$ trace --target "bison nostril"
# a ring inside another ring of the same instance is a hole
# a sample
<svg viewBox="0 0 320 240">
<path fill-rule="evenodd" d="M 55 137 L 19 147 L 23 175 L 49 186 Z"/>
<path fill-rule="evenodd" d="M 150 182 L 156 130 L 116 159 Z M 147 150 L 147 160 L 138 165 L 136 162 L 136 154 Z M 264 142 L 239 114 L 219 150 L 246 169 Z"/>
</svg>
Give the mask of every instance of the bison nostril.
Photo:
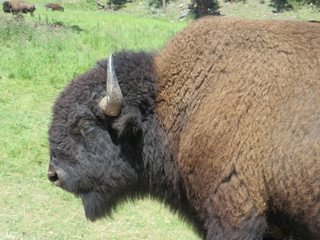
<svg viewBox="0 0 320 240">
<path fill-rule="evenodd" d="M 57 182 L 59 179 L 59 178 L 56 172 L 55 171 L 53 172 L 48 172 L 48 174 L 47 175 L 49 180 L 53 183 Z"/>
</svg>

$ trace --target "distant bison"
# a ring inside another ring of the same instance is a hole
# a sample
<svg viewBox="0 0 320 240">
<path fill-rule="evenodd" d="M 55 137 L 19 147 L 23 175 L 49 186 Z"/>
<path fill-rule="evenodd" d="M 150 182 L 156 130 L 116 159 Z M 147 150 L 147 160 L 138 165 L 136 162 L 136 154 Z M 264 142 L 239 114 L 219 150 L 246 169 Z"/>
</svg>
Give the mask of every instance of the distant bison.
<svg viewBox="0 0 320 240">
<path fill-rule="evenodd" d="M 57 4 L 53 4 L 49 3 L 44 5 L 46 6 L 44 7 L 51 9 L 53 11 L 64 11 L 64 9 L 61 5 Z"/>
<path fill-rule="evenodd" d="M 3 11 L 6 13 L 10 13 L 11 11 L 11 9 L 9 1 L 4 1 L 3 4 Z"/>
<path fill-rule="evenodd" d="M 255 21 L 207 17 L 194 23 L 179 33 L 157 54 L 126 52 L 118 53 L 106 60 L 100 61 L 94 68 L 74 79 L 59 96 L 53 110 L 53 119 L 49 132 L 50 151 L 49 180 L 61 188 L 81 197 L 87 218 L 93 220 L 106 216 L 122 200 L 150 195 L 167 204 L 194 225 L 203 239 L 211 240 L 320 239 L 320 25 L 316 23 L 285 21 Z"/>
<path fill-rule="evenodd" d="M 18 0 L 10 0 L 9 5 L 10 3 L 10 9 L 13 14 L 27 13 L 29 12 L 32 17 L 33 15 L 33 13 L 36 9 L 34 4 Z"/>
</svg>

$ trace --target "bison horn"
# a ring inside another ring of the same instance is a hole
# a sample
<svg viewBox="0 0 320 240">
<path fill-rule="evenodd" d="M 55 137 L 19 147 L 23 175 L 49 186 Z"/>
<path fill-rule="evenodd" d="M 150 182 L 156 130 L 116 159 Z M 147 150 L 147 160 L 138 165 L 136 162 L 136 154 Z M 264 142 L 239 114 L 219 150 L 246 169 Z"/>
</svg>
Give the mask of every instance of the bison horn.
<svg viewBox="0 0 320 240">
<path fill-rule="evenodd" d="M 106 89 L 107 93 L 105 97 L 100 101 L 99 105 L 102 109 L 105 114 L 109 116 L 117 116 L 121 113 L 120 112 L 123 102 L 123 96 L 119 85 L 118 82 L 114 68 L 113 59 L 112 54 L 109 55 L 108 64 L 108 69 L 107 78 Z"/>
</svg>

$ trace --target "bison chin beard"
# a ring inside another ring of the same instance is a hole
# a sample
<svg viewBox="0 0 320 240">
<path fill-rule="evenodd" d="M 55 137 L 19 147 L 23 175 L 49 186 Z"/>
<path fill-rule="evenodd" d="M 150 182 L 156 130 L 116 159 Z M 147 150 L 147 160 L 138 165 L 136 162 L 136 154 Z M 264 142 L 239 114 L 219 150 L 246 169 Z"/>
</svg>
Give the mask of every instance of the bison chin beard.
<svg viewBox="0 0 320 240">
<path fill-rule="evenodd" d="M 80 194 L 86 217 L 88 220 L 93 221 L 111 214 L 111 210 L 113 206 L 108 199 L 108 197 L 101 193 L 94 191 L 86 193 Z"/>
</svg>

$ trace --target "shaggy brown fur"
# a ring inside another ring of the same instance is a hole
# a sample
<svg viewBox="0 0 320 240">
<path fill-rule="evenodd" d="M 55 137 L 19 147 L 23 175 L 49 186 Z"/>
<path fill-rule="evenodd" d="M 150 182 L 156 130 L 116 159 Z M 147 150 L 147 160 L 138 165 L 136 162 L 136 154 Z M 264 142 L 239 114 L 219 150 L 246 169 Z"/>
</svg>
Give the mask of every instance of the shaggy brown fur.
<svg viewBox="0 0 320 240">
<path fill-rule="evenodd" d="M 104 217 L 120 202 L 126 199 L 151 196 L 167 204 L 195 226 L 201 236 L 207 240 L 302 240 L 320 240 L 320 25 L 316 23 L 276 21 L 254 21 L 208 17 L 195 22 L 178 34 L 157 54 L 121 52 L 114 55 L 114 67 L 124 99 L 120 115 L 115 117 L 106 116 L 98 104 L 106 94 L 107 60 L 102 60 L 94 68 L 73 80 L 60 95 L 54 106 L 52 124 L 49 131 L 50 151 L 49 180 L 59 187 L 81 197 L 87 218 L 93 220 Z"/>
<path fill-rule="evenodd" d="M 289 216 L 292 221 L 305 224 L 316 239 L 320 239 L 320 26 L 315 23 L 274 21 L 250 21 L 234 19 L 222 19 L 208 17 L 193 24 L 177 35 L 155 58 L 159 89 L 157 97 L 157 114 L 170 139 L 173 153 L 181 171 L 181 176 L 188 192 L 188 197 L 199 213 L 209 230 L 209 239 L 226 239 L 224 234 L 246 228 L 243 224 L 249 218 L 255 216 L 264 216 L 273 212 L 280 212 Z M 305 239 L 311 239 L 311 235 L 304 235 Z"/>
<path fill-rule="evenodd" d="M 27 13 L 29 12 L 32 17 L 33 15 L 33 13 L 36 9 L 34 4 L 18 0 L 10 0 L 11 13 L 12 12 L 14 14 Z"/>
<path fill-rule="evenodd" d="M 49 8 L 53 11 L 64 11 L 64 9 L 61 5 L 57 4 L 53 4 L 49 3 L 44 5 L 46 6 L 44 7 Z"/>
</svg>

